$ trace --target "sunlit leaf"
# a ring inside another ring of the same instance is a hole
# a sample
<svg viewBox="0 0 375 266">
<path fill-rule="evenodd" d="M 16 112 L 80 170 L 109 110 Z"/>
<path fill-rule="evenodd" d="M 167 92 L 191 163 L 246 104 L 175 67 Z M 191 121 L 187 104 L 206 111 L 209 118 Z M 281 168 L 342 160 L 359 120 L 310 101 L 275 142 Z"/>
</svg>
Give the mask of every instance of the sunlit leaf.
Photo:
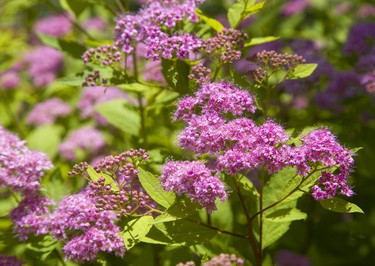
<svg viewBox="0 0 375 266">
<path fill-rule="evenodd" d="M 309 76 L 313 73 L 317 66 L 317 64 L 299 64 L 294 68 L 292 72 L 288 77 L 288 79 L 297 79 L 304 78 Z"/>
<path fill-rule="evenodd" d="M 125 245 L 128 250 L 135 246 L 137 244 L 141 241 L 142 241 L 142 238 L 146 236 L 150 230 L 152 226 L 153 217 L 151 216 L 142 216 L 142 217 L 134 219 L 129 222 L 125 225 L 124 232 L 123 236 Z"/>
<path fill-rule="evenodd" d="M 202 11 L 198 9 L 195 9 L 196 13 L 201 20 L 205 22 L 209 25 L 214 29 L 217 31 L 221 31 L 224 27 L 220 22 L 215 19 L 207 17 L 208 16 L 204 15 Z"/>
<path fill-rule="evenodd" d="M 331 211 L 335 212 L 346 213 L 353 213 L 357 212 L 360 213 L 364 213 L 362 209 L 360 207 L 353 203 L 351 203 L 345 200 L 340 198 L 335 197 L 331 199 L 321 200 L 319 200 L 320 205 L 324 208 Z"/>
<path fill-rule="evenodd" d="M 139 167 L 138 172 L 138 176 L 140 183 L 141 181 L 142 186 L 153 200 L 162 206 L 166 208 L 170 207 L 175 201 L 176 197 L 173 191 L 164 191 L 160 184 L 160 179 L 156 177 L 152 174 L 150 172 L 146 171 Z"/>
</svg>

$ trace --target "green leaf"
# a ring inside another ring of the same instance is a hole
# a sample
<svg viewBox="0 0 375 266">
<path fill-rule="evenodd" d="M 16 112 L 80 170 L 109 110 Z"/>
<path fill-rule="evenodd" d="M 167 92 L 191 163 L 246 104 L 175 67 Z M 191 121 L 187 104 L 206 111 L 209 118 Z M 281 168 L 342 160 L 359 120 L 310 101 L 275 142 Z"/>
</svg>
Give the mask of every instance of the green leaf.
<svg viewBox="0 0 375 266">
<path fill-rule="evenodd" d="M 122 99 L 116 99 L 118 100 L 109 101 L 96 106 L 95 109 L 112 125 L 118 128 L 126 133 L 134 136 L 138 136 L 140 129 L 140 117 L 139 113 L 132 108 L 129 103 Z"/>
<path fill-rule="evenodd" d="M 203 12 L 199 9 L 195 9 L 195 11 L 199 18 L 200 19 L 205 22 L 209 25 L 215 30 L 217 31 L 221 31 L 224 27 L 220 22 L 215 19 L 207 17 L 207 16 L 203 14 Z"/>
<path fill-rule="evenodd" d="M 168 83 L 174 90 L 182 94 L 186 94 L 190 93 L 189 83 L 189 79 L 188 77 L 190 69 L 190 66 L 186 62 L 178 60 L 173 60 L 166 59 L 162 60 L 162 72 Z"/>
<path fill-rule="evenodd" d="M 229 24 L 230 24 L 231 28 L 237 28 L 239 24 L 242 20 L 243 19 L 241 16 L 245 8 L 245 3 L 242 1 L 238 1 L 232 5 L 228 10 L 227 16 Z"/>
<path fill-rule="evenodd" d="M 86 47 L 75 41 L 69 41 L 60 39 L 58 42 L 62 50 L 62 51 L 66 52 L 72 56 L 73 57 L 79 59 L 81 59 L 83 54 L 86 50 Z"/>
<path fill-rule="evenodd" d="M 63 129 L 61 126 L 55 125 L 42 125 L 35 129 L 29 134 L 27 138 L 28 146 L 32 149 L 47 153 L 49 158 L 53 159 L 57 153 L 59 145 L 61 141 L 61 136 Z"/>
<path fill-rule="evenodd" d="M 156 202 L 162 206 L 166 208 L 169 208 L 175 201 L 176 197 L 174 193 L 175 192 L 170 191 L 166 192 L 161 186 L 160 183 L 160 179 L 156 177 L 152 174 L 150 172 L 146 171 L 139 167 L 138 172 L 138 177 L 141 184 L 151 198 Z"/>
<path fill-rule="evenodd" d="M 73 75 L 72 75 L 57 79 L 55 82 L 58 83 L 71 86 L 77 86 L 81 87 L 84 81 L 84 78 L 81 76 L 77 76 L 79 75 L 75 74 Z"/>
<path fill-rule="evenodd" d="M 334 212 L 347 213 L 353 213 L 357 212 L 360 213 L 364 213 L 362 209 L 360 207 L 353 203 L 351 203 L 343 199 L 334 197 L 335 198 L 324 200 L 320 200 L 319 202 L 322 207 L 326 209 Z"/>
<path fill-rule="evenodd" d="M 61 50 L 61 47 L 59 43 L 59 40 L 55 37 L 45 34 L 41 33 L 37 33 L 37 35 L 40 40 L 43 44 L 54 48 L 58 50 Z"/>
<path fill-rule="evenodd" d="M 204 226 L 198 224 L 191 221 L 183 220 L 178 220 L 176 221 L 159 224 L 151 228 L 150 232 L 148 233 L 146 237 L 142 238 L 142 242 L 157 244 L 176 246 L 196 245 L 207 241 L 214 237 L 217 233 L 216 231 Z"/>
<path fill-rule="evenodd" d="M 293 69 L 291 73 L 288 77 L 288 79 L 297 79 L 304 78 L 309 76 L 313 73 L 317 66 L 317 64 L 299 64 Z"/>
<path fill-rule="evenodd" d="M 77 17 L 89 6 L 89 2 L 87 1 L 68 0 L 59 0 L 61 6 L 68 12 L 75 15 Z"/>
<path fill-rule="evenodd" d="M 130 92 L 143 93 L 151 90 L 153 87 L 152 85 L 148 85 L 139 83 L 132 83 L 128 84 L 124 84 L 118 85 L 116 86 L 126 91 Z"/>
<path fill-rule="evenodd" d="M 245 42 L 244 46 L 247 47 L 261 44 L 274 41 L 275 40 L 277 40 L 281 37 L 273 36 L 268 36 L 266 37 L 260 37 L 252 38 L 249 40 Z"/>
<path fill-rule="evenodd" d="M 146 236 L 150 230 L 152 226 L 153 218 L 152 216 L 142 216 L 142 217 L 134 219 L 129 222 L 125 225 L 125 227 L 123 236 L 125 245 L 127 249 L 128 250 L 135 246 L 137 244 L 142 241 L 142 238 Z"/>
<path fill-rule="evenodd" d="M 254 14 L 260 11 L 263 7 L 266 2 L 267 1 L 262 1 L 249 6 L 245 8 L 244 12 L 243 13 L 243 19 L 245 19 Z"/>
<path fill-rule="evenodd" d="M 103 177 L 105 180 L 105 185 L 110 185 L 112 191 L 119 191 L 119 189 L 115 182 L 114 181 L 110 176 L 106 174 L 101 172 L 99 173 L 98 174 L 92 166 L 89 166 L 87 170 L 87 172 L 91 180 L 96 181 L 94 182 L 98 181 L 99 178 Z"/>
<path fill-rule="evenodd" d="M 356 154 L 358 151 L 363 149 L 363 147 L 359 147 L 351 149 L 350 148 L 350 152 L 353 154 Z"/>
<path fill-rule="evenodd" d="M 302 212 L 299 210 L 295 208 L 286 208 L 284 209 L 280 209 L 273 212 L 267 215 L 264 219 L 271 222 L 275 222 L 280 223 L 285 222 L 289 222 L 297 220 L 303 220 L 307 218 L 307 214 Z"/>
<path fill-rule="evenodd" d="M 188 198 L 180 198 L 162 214 L 157 217 L 154 222 L 154 224 L 163 223 L 177 220 L 185 218 L 190 216 L 193 214 L 198 213 L 198 211 L 203 208 L 197 203 L 193 202 Z"/>
</svg>

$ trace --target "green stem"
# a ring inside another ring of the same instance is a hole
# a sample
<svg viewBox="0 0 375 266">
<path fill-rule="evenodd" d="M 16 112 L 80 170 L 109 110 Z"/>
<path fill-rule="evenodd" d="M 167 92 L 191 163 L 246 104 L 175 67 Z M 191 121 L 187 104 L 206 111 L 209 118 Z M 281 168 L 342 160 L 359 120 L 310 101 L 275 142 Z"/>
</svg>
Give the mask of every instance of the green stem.
<svg viewBox="0 0 375 266">
<path fill-rule="evenodd" d="M 137 93 L 138 98 L 138 102 L 140 113 L 140 118 L 141 122 L 140 135 L 142 136 L 144 148 L 147 148 L 147 133 L 145 119 L 146 121 L 145 112 L 145 108 L 143 105 L 142 99 L 142 95 L 141 93 Z"/>
<path fill-rule="evenodd" d="M 249 239 L 245 236 L 232 232 L 227 231 L 217 227 L 204 223 L 200 221 L 195 220 L 187 218 L 186 219 L 186 220 L 201 226 L 203 226 L 216 231 L 220 233 L 230 235 L 239 238 L 248 240 L 246 239 Z"/>
<path fill-rule="evenodd" d="M 212 79 L 212 81 L 216 80 L 217 77 L 221 69 L 222 65 L 221 63 L 216 69 L 214 75 Z"/>
<path fill-rule="evenodd" d="M 122 14 L 124 14 L 128 11 L 126 11 L 126 6 L 125 8 L 120 0 L 115 0 L 116 3 Z"/>
<path fill-rule="evenodd" d="M 235 176 L 232 176 L 235 185 L 236 191 L 239 197 L 241 206 L 243 210 L 247 220 L 248 234 L 249 232 L 247 239 L 249 242 L 254 255 L 256 260 L 256 265 L 261 266 L 262 260 L 260 254 L 261 256 L 260 250 L 259 252 L 253 229 L 252 220 L 248 212 L 248 210 L 246 206 L 245 201 L 241 193 L 237 180 Z"/>
<path fill-rule="evenodd" d="M 331 168 L 332 167 L 328 166 L 320 169 L 316 169 L 313 171 L 308 175 L 301 180 L 300 184 L 291 191 L 285 196 L 273 203 L 257 212 L 252 216 L 251 215 L 250 220 L 252 220 L 257 216 L 261 214 L 265 211 L 279 204 L 285 200 L 290 196 L 296 192 L 296 191 L 300 190 L 300 186 L 313 174 L 317 171 L 323 171 L 323 170 Z M 296 174 L 292 179 L 296 177 L 299 174 Z"/>
</svg>

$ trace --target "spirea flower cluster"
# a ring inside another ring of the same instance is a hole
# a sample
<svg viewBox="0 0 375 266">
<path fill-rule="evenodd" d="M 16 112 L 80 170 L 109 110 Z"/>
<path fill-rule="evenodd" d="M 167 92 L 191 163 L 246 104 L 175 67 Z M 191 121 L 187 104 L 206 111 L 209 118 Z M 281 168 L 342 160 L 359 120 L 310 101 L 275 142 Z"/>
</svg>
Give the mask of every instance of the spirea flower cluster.
<svg viewBox="0 0 375 266">
<path fill-rule="evenodd" d="M 43 102 L 36 104 L 28 115 L 27 118 L 27 124 L 39 125 L 48 124 L 53 124 L 57 118 L 67 116 L 72 112 L 72 108 L 65 102 L 58 98 L 51 98 Z"/>
<path fill-rule="evenodd" d="M 24 195 L 33 194 L 40 189 L 40 180 L 44 175 L 44 171 L 52 168 L 53 167 L 52 163 L 46 154 L 36 151 L 32 151 L 26 146 L 26 142 L 19 139 L 19 137 L 9 132 L 0 126 L 0 187 L 7 187 L 16 192 L 20 192 Z"/>
<path fill-rule="evenodd" d="M 288 166 L 296 167 L 299 174 L 307 178 L 310 172 L 323 168 L 322 175 L 312 190 L 314 199 L 324 199 L 331 198 L 337 193 L 350 196 L 354 193 L 346 182 L 353 167 L 352 153 L 337 142 L 334 135 L 326 129 L 313 130 L 301 139 L 301 145 L 290 144 L 291 138 L 282 126 L 269 119 L 259 126 L 248 116 L 255 112 L 254 98 L 250 93 L 232 84 L 225 82 L 218 83 L 206 83 L 193 95 L 181 99 L 175 114 L 175 119 L 184 121 L 188 126 L 179 134 L 179 143 L 182 148 L 191 150 L 199 155 L 208 154 L 216 159 L 214 170 L 232 175 L 239 173 L 246 173 L 261 166 L 268 170 L 271 175 Z M 168 167 L 174 163 L 170 163 L 164 169 L 162 175 L 162 185 L 168 189 L 178 189 L 179 193 L 185 193 L 198 202 L 197 188 L 192 194 L 191 187 L 185 186 L 186 178 L 181 178 L 181 172 L 176 173 Z M 193 177 L 194 173 L 190 169 L 189 175 Z M 172 169 L 180 169 L 174 165 Z M 191 184 L 197 185 L 193 180 Z M 334 167 L 338 168 L 334 171 Z"/>
<path fill-rule="evenodd" d="M 244 260 L 242 258 L 238 258 L 236 255 L 232 254 L 225 254 L 223 253 L 219 255 L 212 258 L 210 261 L 203 263 L 203 266 L 240 266 L 244 264 Z M 194 266 L 196 265 L 193 261 L 189 261 L 185 263 L 180 263 L 175 266 Z"/>
</svg>

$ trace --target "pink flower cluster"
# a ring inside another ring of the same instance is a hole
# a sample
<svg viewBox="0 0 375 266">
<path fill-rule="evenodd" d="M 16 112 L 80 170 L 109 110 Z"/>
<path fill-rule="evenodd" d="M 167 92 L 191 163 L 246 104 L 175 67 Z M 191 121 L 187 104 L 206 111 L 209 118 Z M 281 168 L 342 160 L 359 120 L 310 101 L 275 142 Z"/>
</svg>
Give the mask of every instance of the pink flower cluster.
<svg viewBox="0 0 375 266">
<path fill-rule="evenodd" d="M 202 162 L 196 161 L 191 162 L 189 161 L 180 162 L 170 161 L 164 165 L 161 176 L 161 184 L 166 191 L 172 190 L 178 195 L 186 194 L 189 197 L 194 201 L 200 204 L 207 209 L 208 213 L 216 210 L 215 201 L 218 197 L 221 201 L 225 201 L 228 197 L 224 186 L 218 177 L 212 175 L 210 171 Z"/>
<path fill-rule="evenodd" d="M 170 35 L 167 33 L 171 29 L 177 26 L 178 23 L 186 19 L 192 22 L 197 22 L 198 18 L 195 12 L 197 4 L 204 1 L 189 0 L 187 1 L 178 1 L 150 1 L 136 14 L 127 15 L 119 18 L 115 30 L 115 46 L 121 48 L 119 49 L 127 54 L 132 53 L 137 43 L 143 43 L 147 46 L 146 58 L 152 58 L 155 60 L 162 58 L 172 58 L 172 56 L 176 56 L 181 59 L 188 58 L 190 52 L 195 51 L 201 46 L 201 40 L 193 35 L 189 34 L 182 34 Z M 168 29 L 167 32 L 164 29 Z"/>
<path fill-rule="evenodd" d="M 215 170 L 219 172 L 224 171 L 231 175 L 238 173 L 245 173 L 262 166 L 268 170 L 270 174 L 275 173 L 288 166 L 296 167 L 300 175 L 306 177 L 319 167 L 328 168 L 322 172 L 322 176 L 313 188 L 313 198 L 318 199 L 332 198 L 337 192 L 350 197 L 353 193 L 347 182 L 348 177 L 352 170 L 353 164 L 352 153 L 337 142 L 333 134 L 324 128 L 311 131 L 305 136 L 301 138 L 301 145 L 296 146 L 289 143 L 290 137 L 282 126 L 271 120 L 267 120 L 261 125 L 256 125 L 254 121 L 246 117 L 250 114 L 255 112 L 254 97 L 246 91 L 226 82 L 206 83 L 192 96 L 181 99 L 175 114 L 175 119 L 182 120 L 188 125 L 179 135 L 179 143 L 182 148 L 191 150 L 199 155 L 207 153 L 216 158 Z M 178 189 L 182 189 L 187 193 L 186 187 L 182 186 Z M 168 178 L 163 176 L 164 184 Z M 331 171 L 334 167 L 338 167 L 336 171 Z M 172 172 L 170 177 L 174 177 Z M 170 184 L 165 187 L 170 188 Z"/>
<path fill-rule="evenodd" d="M 37 125 L 49 124 L 53 124 L 58 117 L 63 117 L 68 115 L 72 112 L 72 108 L 65 102 L 58 98 L 51 98 L 43 102 L 36 104 L 27 117 L 27 123 Z"/>
</svg>

